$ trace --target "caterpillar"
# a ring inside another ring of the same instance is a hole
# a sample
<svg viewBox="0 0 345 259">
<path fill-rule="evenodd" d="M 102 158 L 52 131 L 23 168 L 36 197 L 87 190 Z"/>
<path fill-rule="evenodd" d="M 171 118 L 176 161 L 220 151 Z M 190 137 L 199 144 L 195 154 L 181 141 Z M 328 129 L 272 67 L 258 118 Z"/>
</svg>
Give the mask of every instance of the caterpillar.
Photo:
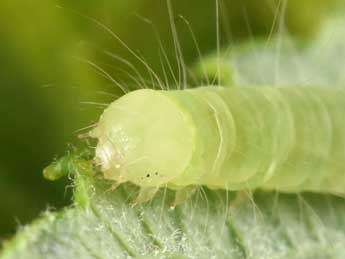
<svg viewBox="0 0 345 259">
<path fill-rule="evenodd" d="M 164 187 L 181 192 L 193 186 L 205 186 L 212 189 L 239 190 L 248 189 L 276 190 L 283 192 L 299 192 L 306 191 L 327 193 L 341 195 L 345 195 L 345 93 L 343 88 L 307 87 L 236 87 L 207 86 L 197 88 L 172 91 L 143 89 L 130 92 L 109 105 L 101 116 L 97 125 L 88 135 L 98 140 L 94 159 L 100 166 L 105 178 L 120 183 L 131 182 L 141 187 L 140 200 L 149 199 L 159 187 Z"/>
</svg>

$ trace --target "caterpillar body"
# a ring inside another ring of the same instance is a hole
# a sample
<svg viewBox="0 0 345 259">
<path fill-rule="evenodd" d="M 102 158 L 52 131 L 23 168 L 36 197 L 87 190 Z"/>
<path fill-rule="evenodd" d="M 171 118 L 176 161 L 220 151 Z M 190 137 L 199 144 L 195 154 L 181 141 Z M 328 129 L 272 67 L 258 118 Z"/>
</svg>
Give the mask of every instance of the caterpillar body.
<svg viewBox="0 0 345 259">
<path fill-rule="evenodd" d="M 99 140 L 96 149 L 96 160 L 100 165 L 105 177 L 120 183 L 129 181 L 145 189 L 156 188 L 166 186 L 171 189 L 180 190 L 186 187 L 203 185 L 210 188 L 231 190 L 254 189 L 274 190 L 286 192 L 299 192 L 304 191 L 321 192 L 341 195 L 345 195 L 345 93 L 343 88 L 307 87 L 216 87 L 212 86 L 185 90 L 175 90 L 169 91 L 144 89 L 131 92 L 110 104 L 101 117 L 96 127 L 90 132 L 90 136 Z"/>
</svg>

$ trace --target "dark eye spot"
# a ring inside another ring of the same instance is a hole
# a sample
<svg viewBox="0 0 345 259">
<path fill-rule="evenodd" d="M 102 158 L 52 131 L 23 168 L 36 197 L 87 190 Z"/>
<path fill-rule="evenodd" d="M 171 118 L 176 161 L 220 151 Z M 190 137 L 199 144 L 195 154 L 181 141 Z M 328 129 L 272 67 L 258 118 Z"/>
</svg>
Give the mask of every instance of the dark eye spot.
<svg viewBox="0 0 345 259">
<path fill-rule="evenodd" d="M 150 174 L 147 174 L 146 176 L 147 178 L 150 177 Z"/>
<path fill-rule="evenodd" d="M 156 177 L 158 174 L 158 172 L 155 172 Z"/>
</svg>

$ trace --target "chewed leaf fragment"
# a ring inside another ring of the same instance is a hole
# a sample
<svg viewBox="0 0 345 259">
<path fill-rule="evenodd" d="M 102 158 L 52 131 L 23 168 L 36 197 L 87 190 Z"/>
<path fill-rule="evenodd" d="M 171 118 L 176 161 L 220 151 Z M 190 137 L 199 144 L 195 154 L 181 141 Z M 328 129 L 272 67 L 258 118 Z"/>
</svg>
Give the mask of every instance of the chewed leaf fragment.
<svg viewBox="0 0 345 259">
<path fill-rule="evenodd" d="M 49 180 L 54 181 L 72 174 L 81 170 L 85 171 L 93 172 L 92 153 L 90 149 L 83 149 L 82 151 L 76 152 L 72 152 L 64 156 L 53 162 L 43 170 L 43 174 L 45 178 Z"/>
</svg>

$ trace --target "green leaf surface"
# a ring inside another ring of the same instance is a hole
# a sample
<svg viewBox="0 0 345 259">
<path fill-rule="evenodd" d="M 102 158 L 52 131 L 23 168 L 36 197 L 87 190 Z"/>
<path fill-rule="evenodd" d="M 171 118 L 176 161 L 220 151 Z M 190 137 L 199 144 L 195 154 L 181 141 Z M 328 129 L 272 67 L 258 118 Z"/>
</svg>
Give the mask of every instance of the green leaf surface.
<svg viewBox="0 0 345 259">
<path fill-rule="evenodd" d="M 171 208 L 173 192 L 162 190 L 152 202 L 134 206 L 132 202 L 137 192 L 138 188 L 126 184 L 114 191 L 110 191 L 110 183 L 81 170 L 75 175 L 75 205 L 60 212 L 48 212 L 32 224 L 22 228 L 14 239 L 6 243 L 0 259 L 17 258 L 141 258 L 345 258 L 345 204 L 342 198 L 316 194 L 289 195 L 285 194 L 257 192 L 252 198 L 244 195 L 241 200 L 232 193 L 221 191 L 200 190 L 190 200 L 179 206 Z"/>
<path fill-rule="evenodd" d="M 342 86 L 345 81 L 345 74 L 343 70 L 345 63 L 345 20 L 342 15 L 336 14 L 331 18 L 326 20 L 317 35 L 307 43 L 298 41 L 294 38 L 285 34 L 273 36 L 270 38 L 263 38 L 245 42 L 237 45 L 232 45 L 227 49 L 222 52 L 220 58 L 215 54 L 210 55 L 197 64 L 194 71 L 199 79 L 205 82 L 205 77 L 210 82 L 218 83 L 213 79 L 218 77 L 217 72 L 220 70 L 221 81 L 222 85 L 268 85 L 287 86 L 291 85 L 312 86 Z"/>
</svg>

